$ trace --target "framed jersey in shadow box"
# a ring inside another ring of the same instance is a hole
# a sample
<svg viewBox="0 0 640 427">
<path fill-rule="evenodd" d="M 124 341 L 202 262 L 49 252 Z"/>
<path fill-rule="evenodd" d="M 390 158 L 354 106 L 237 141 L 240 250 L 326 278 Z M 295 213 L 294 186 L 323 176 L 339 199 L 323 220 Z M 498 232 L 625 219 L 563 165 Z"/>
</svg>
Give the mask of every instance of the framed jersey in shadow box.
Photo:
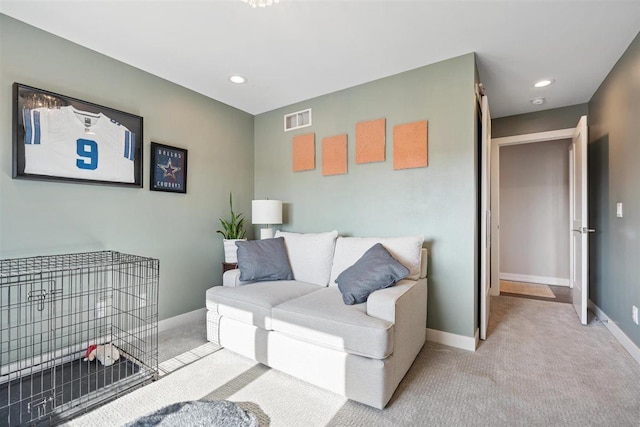
<svg viewBox="0 0 640 427">
<path fill-rule="evenodd" d="M 13 84 L 13 178 L 113 185 L 142 188 L 143 151 L 142 147 L 143 117 L 18 83 Z"/>
<path fill-rule="evenodd" d="M 187 193 L 187 156 L 188 150 L 157 143 L 151 141 L 150 190 L 177 193 Z"/>
</svg>

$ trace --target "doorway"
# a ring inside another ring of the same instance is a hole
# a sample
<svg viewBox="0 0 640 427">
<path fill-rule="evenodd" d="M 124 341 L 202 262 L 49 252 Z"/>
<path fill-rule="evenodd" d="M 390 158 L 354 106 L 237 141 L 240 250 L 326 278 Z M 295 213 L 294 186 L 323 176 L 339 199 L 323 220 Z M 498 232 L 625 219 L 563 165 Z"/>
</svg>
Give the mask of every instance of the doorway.
<svg viewBox="0 0 640 427">
<path fill-rule="evenodd" d="M 494 238 L 491 250 L 491 273 L 492 295 L 501 295 L 501 280 L 538 283 L 549 287 L 555 301 L 572 302 L 573 269 L 574 261 L 572 255 L 574 247 L 571 234 L 575 193 L 575 161 L 576 149 L 583 125 L 586 130 L 586 117 L 574 128 L 492 139 L 491 160 L 491 209 L 493 213 L 492 234 Z M 512 188 L 500 188 L 501 174 L 512 182 Z M 526 218 L 534 218 L 534 227 L 527 223 Z M 543 295 L 534 298 L 545 299 Z"/>
<path fill-rule="evenodd" d="M 500 177 L 500 210 L 501 216 L 500 231 L 500 293 L 504 294 L 571 303 L 570 295 L 566 291 L 570 284 L 570 237 L 568 230 L 570 219 L 570 173 L 569 150 L 572 141 L 568 139 L 502 146 L 499 155 Z"/>
</svg>

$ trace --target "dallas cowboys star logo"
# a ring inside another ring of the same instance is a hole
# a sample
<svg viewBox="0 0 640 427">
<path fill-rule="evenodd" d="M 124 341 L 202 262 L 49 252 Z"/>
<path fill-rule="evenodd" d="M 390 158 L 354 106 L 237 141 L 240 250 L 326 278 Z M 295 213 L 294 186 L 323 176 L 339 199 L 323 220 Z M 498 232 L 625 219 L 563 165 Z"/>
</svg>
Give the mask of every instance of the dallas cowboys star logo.
<svg viewBox="0 0 640 427">
<path fill-rule="evenodd" d="M 176 178 L 175 173 L 182 169 L 179 167 L 173 166 L 171 162 L 171 159 L 168 159 L 168 161 L 166 165 L 158 164 L 158 165 L 163 171 L 163 178 L 170 177 L 171 177 L 175 180 Z"/>
</svg>

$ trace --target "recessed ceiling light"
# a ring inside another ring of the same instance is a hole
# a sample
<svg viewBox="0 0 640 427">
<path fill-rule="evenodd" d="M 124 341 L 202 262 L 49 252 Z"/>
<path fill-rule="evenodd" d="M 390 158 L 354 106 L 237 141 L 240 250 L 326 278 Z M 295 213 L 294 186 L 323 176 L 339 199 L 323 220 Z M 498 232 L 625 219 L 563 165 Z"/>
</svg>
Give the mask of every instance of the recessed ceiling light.
<svg viewBox="0 0 640 427">
<path fill-rule="evenodd" d="M 239 75 L 233 75 L 228 79 L 232 82 L 236 84 L 242 84 L 246 82 L 246 79 L 243 77 Z"/>
<path fill-rule="evenodd" d="M 539 88 L 545 87 L 551 85 L 554 81 L 550 79 L 542 79 L 544 80 L 540 80 L 535 83 L 534 82 L 534 87 Z"/>
<path fill-rule="evenodd" d="M 536 98 L 529 101 L 534 105 L 540 105 L 544 104 L 545 100 L 545 98 Z"/>
</svg>

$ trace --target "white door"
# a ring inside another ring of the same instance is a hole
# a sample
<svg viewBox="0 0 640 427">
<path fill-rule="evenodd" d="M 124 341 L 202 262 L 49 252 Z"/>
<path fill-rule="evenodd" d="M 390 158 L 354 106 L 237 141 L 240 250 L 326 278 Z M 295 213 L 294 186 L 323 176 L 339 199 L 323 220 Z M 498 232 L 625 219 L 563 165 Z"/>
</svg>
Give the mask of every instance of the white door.
<svg viewBox="0 0 640 427">
<path fill-rule="evenodd" d="M 587 178 L 587 145 L 588 141 L 587 130 L 587 117 L 583 116 L 578 123 L 572 141 L 571 151 L 572 155 L 571 198 L 571 267 L 570 276 L 573 298 L 573 304 L 582 324 L 587 324 L 588 280 L 588 233 L 595 231 L 588 228 L 588 201 Z"/>
<path fill-rule="evenodd" d="M 481 205 L 481 239 L 480 260 L 481 264 L 480 279 L 480 339 L 486 340 L 487 335 L 487 330 L 489 319 L 490 308 L 491 274 L 491 249 L 490 251 L 491 243 L 490 176 L 491 170 L 490 166 L 491 152 L 491 124 L 488 100 L 487 96 L 483 96 L 481 105 L 482 119 L 481 154 L 481 185 L 480 189 Z"/>
</svg>

